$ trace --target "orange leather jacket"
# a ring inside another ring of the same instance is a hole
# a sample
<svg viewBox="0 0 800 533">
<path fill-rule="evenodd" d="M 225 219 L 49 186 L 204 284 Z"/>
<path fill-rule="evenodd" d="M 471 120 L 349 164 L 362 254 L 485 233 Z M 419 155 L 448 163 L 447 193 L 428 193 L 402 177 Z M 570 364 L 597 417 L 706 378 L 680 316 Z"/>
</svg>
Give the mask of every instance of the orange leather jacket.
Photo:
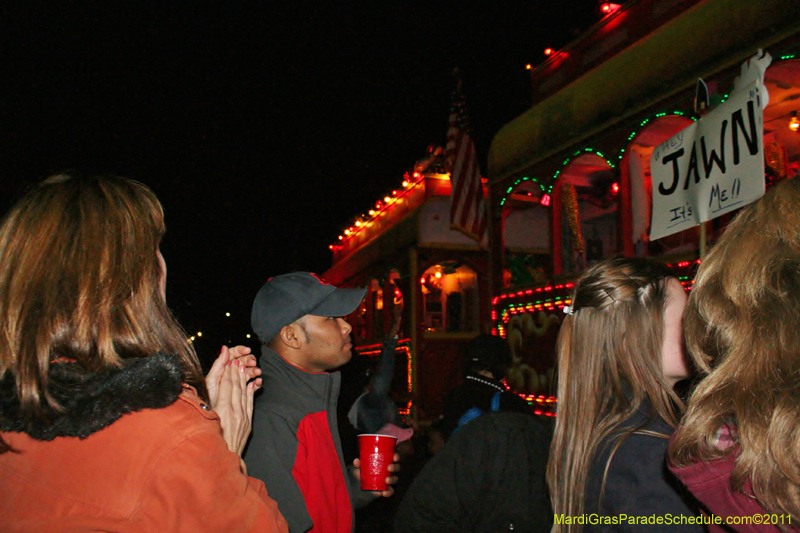
<svg viewBox="0 0 800 533">
<path fill-rule="evenodd" d="M 15 451 L 0 454 L 0 532 L 92 531 L 121 532 L 289 532 L 286 523 L 261 481 L 241 474 L 239 457 L 227 449 L 217 415 L 186 385 L 176 400 L 164 408 L 147 408 L 119 416 L 113 423 L 83 438 L 75 436 L 58 436 L 50 440 L 36 440 L 23 431 L 3 431 L 0 435 Z"/>
</svg>

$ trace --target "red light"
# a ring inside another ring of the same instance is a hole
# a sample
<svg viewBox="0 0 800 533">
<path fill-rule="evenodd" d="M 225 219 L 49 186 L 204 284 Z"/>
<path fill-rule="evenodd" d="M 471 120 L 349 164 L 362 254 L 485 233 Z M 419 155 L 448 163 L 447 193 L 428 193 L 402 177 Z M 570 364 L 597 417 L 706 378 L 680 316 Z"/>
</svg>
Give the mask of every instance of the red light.
<svg viewBox="0 0 800 533">
<path fill-rule="evenodd" d="M 619 190 L 620 188 L 618 183 L 613 183 L 611 187 L 611 190 L 613 195 L 617 195 L 619 192 Z"/>
<path fill-rule="evenodd" d="M 544 206 L 549 206 L 551 202 L 551 198 L 550 195 L 545 193 L 541 198 L 540 200 L 540 204 Z"/>
<path fill-rule="evenodd" d="M 550 56 L 554 54 L 554 50 L 553 49 L 548 47 L 544 51 L 544 55 L 546 56 Z"/>
<path fill-rule="evenodd" d="M 413 176 L 415 179 L 420 177 L 420 173 L 416 172 L 415 173 L 414 171 Z"/>
<path fill-rule="evenodd" d="M 603 2 L 600 6 L 600 12 L 605 16 L 610 15 L 614 13 L 620 9 L 621 5 L 616 3 L 610 2 Z"/>
</svg>

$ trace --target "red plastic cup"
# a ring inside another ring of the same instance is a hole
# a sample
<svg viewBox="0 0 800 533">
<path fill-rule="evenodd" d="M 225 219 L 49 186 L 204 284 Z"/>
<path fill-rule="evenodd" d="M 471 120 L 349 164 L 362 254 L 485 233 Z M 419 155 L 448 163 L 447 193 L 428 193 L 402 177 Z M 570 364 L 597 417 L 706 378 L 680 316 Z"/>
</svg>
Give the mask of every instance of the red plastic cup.
<svg viewBox="0 0 800 533">
<path fill-rule="evenodd" d="M 390 475 L 389 467 L 393 462 L 394 452 L 397 438 L 389 435 L 369 434 L 358 435 L 359 440 L 361 484 L 361 490 L 384 491 L 388 489 L 386 478 Z"/>
</svg>

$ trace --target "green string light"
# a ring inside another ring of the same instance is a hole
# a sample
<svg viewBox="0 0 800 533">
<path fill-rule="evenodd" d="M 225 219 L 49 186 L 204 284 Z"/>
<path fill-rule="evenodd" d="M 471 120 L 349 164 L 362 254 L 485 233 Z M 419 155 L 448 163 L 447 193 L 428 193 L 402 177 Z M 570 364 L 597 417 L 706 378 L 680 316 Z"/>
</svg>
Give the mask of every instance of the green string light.
<svg viewBox="0 0 800 533">
<path fill-rule="evenodd" d="M 550 194 L 552 190 L 552 183 L 549 187 L 543 184 L 538 178 L 526 176 L 515 181 L 513 185 L 509 187 L 506 191 L 506 196 L 501 200 L 500 205 L 502 208 L 508 199 L 509 195 L 522 183 L 526 181 L 532 181 L 538 185 L 545 194 Z"/>
<path fill-rule="evenodd" d="M 600 151 L 590 147 L 588 147 L 577 151 L 567 158 L 562 162 L 562 168 L 557 171 L 552 177 L 551 182 L 554 183 L 562 172 L 565 167 L 578 156 L 583 155 L 587 153 L 592 153 L 600 157 L 612 168 L 616 168 L 616 165 L 613 163 Z"/>
<path fill-rule="evenodd" d="M 675 115 L 679 116 L 686 117 L 686 113 L 681 111 L 675 110 L 673 111 L 665 112 L 660 112 L 654 115 L 643 120 L 639 123 L 638 127 L 631 132 L 627 138 L 629 142 L 633 140 L 639 132 L 640 133 L 642 128 L 654 119 L 670 115 Z M 619 154 L 618 159 L 621 160 L 625 152 L 625 148 L 621 149 Z M 688 117 L 693 121 L 697 121 L 696 117 Z"/>
</svg>

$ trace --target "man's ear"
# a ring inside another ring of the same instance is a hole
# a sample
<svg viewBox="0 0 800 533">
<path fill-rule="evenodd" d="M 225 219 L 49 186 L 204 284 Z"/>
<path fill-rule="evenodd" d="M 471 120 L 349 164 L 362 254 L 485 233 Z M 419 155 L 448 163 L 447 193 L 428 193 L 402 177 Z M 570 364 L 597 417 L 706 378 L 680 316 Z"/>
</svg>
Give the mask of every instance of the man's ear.
<svg viewBox="0 0 800 533">
<path fill-rule="evenodd" d="M 295 323 L 284 326 L 280 331 L 278 337 L 281 343 L 290 348 L 295 349 L 301 349 L 302 343 L 298 334 L 298 330 L 299 326 Z"/>
</svg>

